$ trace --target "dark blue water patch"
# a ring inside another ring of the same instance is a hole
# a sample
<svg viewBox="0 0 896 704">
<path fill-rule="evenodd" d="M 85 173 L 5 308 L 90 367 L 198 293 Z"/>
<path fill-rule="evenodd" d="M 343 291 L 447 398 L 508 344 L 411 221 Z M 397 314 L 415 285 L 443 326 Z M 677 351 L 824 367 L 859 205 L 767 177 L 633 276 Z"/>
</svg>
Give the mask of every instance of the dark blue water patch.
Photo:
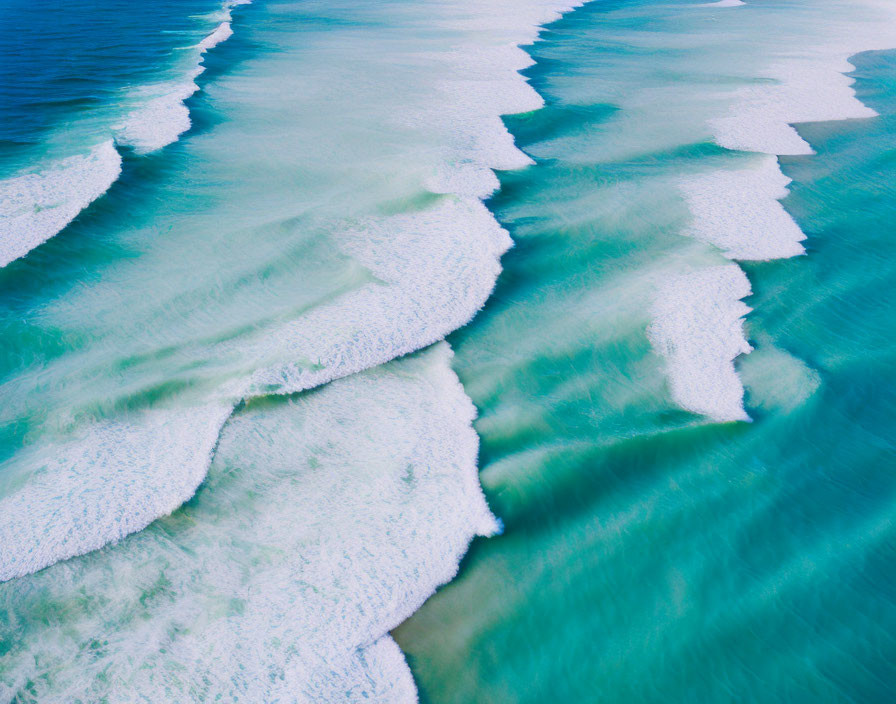
<svg viewBox="0 0 896 704">
<path fill-rule="evenodd" d="M 151 2 L 131 2 L 127 0 L 73 0 L 62 3 L 51 0 L 6 0 L 0 8 L 0 126 L 1 161 L 17 150 L 40 143 L 46 132 L 80 113 L 101 108 L 106 102 L 118 100 L 124 88 L 157 80 L 159 69 L 167 66 L 179 48 L 196 44 L 211 23 L 196 16 L 220 9 L 220 0 L 159 0 Z"/>
<path fill-rule="evenodd" d="M 122 156 L 122 173 L 105 194 L 86 207 L 61 231 L 27 255 L 0 269 L 0 308 L 6 316 L 15 309 L 30 310 L 35 300 L 61 296 L 74 282 L 101 277 L 104 270 L 122 260 L 139 255 L 117 240 L 121 225 L 134 226 L 142 213 L 152 212 L 150 206 L 172 182 L 186 173 L 190 166 L 189 147 L 183 141 L 212 129 L 224 119 L 201 88 L 223 75 L 260 49 L 258 43 L 236 35 L 250 6 L 238 8 L 233 17 L 234 36 L 205 54 L 203 60 L 205 71 L 196 79 L 200 89 L 185 102 L 190 111 L 191 127 L 173 144 L 151 154 L 140 154 L 125 146 L 116 147 Z M 203 30 L 192 38 L 159 30 L 154 39 L 171 43 L 170 37 L 179 37 L 171 46 L 181 47 L 195 44 L 211 25 L 197 25 L 196 18 L 179 17 L 173 3 L 163 15 L 172 21 L 178 18 L 183 26 L 201 26 Z M 129 60 L 126 51 L 109 60 L 109 75 L 116 74 L 115 65 L 126 65 Z M 145 74 L 147 81 L 158 77 L 159 67 L 146 66 Z M 63 122 L 72 118 L 72 113 L 61 111 L 54 117 Z M 201 9 L 220 9 L 221 3 L 204 2 Z M 0 166 L 5 155 L 13 156 L 12 152 L 0 151 Z M 33 131 L 30 135 L 37 141 L 41 135 Z M 91 109 L 102 110 L 102 104 L 96 103 Z"/>
</svg>

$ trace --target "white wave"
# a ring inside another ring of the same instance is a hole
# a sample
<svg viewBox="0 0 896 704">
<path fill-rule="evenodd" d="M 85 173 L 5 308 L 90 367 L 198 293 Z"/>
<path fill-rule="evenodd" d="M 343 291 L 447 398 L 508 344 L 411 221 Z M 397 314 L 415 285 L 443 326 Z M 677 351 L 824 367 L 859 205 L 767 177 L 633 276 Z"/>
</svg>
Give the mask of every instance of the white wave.
<svg viewBox="0 0 896 704">
<path fill-rule="evenodd" d="M 133 147 L 137 153 L 142 154 L 152 152 L 176 141 L 181 134 L 189 129 L 191 125 L 188 109 L 184 102 L 200 89 L 194 81 L 185 83 L 167 85 L 168 91 L 146 100 L 139 108 L 128 115 L 125 122 L 116 128 L 116 139 L 119 143 Z M 164 90 L 167 86 L 157 85 L 145 90 L 148 92 Z"/>
<path fill-rule="evenodd" d="M 202 40 L 198 45 L 200 52 L 204 53 L 230 38 L 233 34 L 233 30 L 229 21 L 225 21 L 220 23 L 216 29 Z"/>
<path fill-rule="evenodd" d="M 729 258 L 741 260 L 769 260 L 802 254 L 805 236 L 779 201 L 786 196 L 790 180 L 781 172 L 776 155 L 805 155 L 815 153 L 792 126 L 801 123 L 873 117 L 877 113 L 857 99 L 852 86 L 854 80 L 845 74 L 855 69 L 848 59 L 857 52 L 896 47 L 896 6 L 876 0 L 863 0 L 855 10 L 871 11 L 847 29 L 840 23 L 831 23 L 837 30 L 835 36 L 818 38 L 811 47 L 780 51 L 786 58 L 777 58 L 759 74 L 757 83 L 736 92 L 727 115 L 709 122 L 717 143 L 728 149 L 772 155 L 745 168 L 717 171 L 683 178 L 680 185 L 693 218 L 685 233 L 717 246 Z M 734 265 L 693 272 L 676 279 L 660 292 L 650 336 L 657 350 L 667 358 L 672 395 L 685 408 L 717 420 L 746 420 L 742 386 L 731 359 L 752 349 L 743 337 L 741 317 L 750 310 L 737 300 L 750 294 L 750 285 L 742 271 Z M 675 311 L 675 300 L 682 308 Z"/>
<path fill-rule="evenodd" d="M 121 173 L 121 159 L 112 139 L 93 148 L 88 154 L 69 157 L 53 163 L 42 169 L 0 181 L 0 268 L 21 257 L 56 234 L 75 218 L 80 211 L 105 192 Z M 197 60 L 186 81 L 141 87 L 137 94 L 146 96 L 143 105 L 128 116 L 124 123 L 115 128 L 117 142 L 133 147 L 138 153 L 150 152 L 176 141 L 177 137 L 190 127 L 189 112 L 184 102 L 199 89 L 194 79 L 204 71 L 201 62 L 204 54 L 231 36 L 230 11 L 232 7 L 247 4 L 252 0 L 237 0 L 224 4 L 223 11 L 224 20 L 196 46 Z"/>
<path fill-rule="evenodd" d="M 390 360 L 436 342 L 471 319 L 488 298 L 500 270 L 500 257 L 512 242 L 479 198 L 486 193 L 471 195 L 461 188 L 461 197 L 446 195 L 436 206 L 420 212 L 361 222 L 343 237 L 344 249 L 383 283 L 369 285 L 281 327 L 270 329 L 260 343 L 239 344 L 240 357 L 258 365 L 258 371 L 247 380 L 235 382 L 223 390 L 213 407 L 229 406 L 241 397 L 292 392 L 310 388 Z M 191 459 L 160 459 L 155 467 L 134 460 L 145 447 L 165 444 L 153 429 L 172 421 L 150 414 L 131 414 L 132 433 L 121 428 L 114 453 L 88 449 L 104 443 L 105 426 L 90 431 L 80 442 L 57 448 L 56 461 L 49 465 L 35 488 L 9 498 L 18 514 L 25 514 L 58 488 L 54 506 L 69 496 L 89 497 L 99 505 L 111 495 L 122 502 L 113 512 L 91 511 L 79 514 L 34 510 L 26 532 L 15 533 L 15 526 L 7 526 L 13 551 L 0 556 L 0 576 L 22 574 L 120 538 L 129 530 L 140 530 L 151 519 L 150 500 L 133 476 L 157 470 L 159 479 L 185 462 L 187 478 L 173 480 L 157 517 L 191 496 L 198 480 L 194 466 L 213 449 L 212 433 L 185 431 L 176 435 L 187 447 L 171 449 Z M 532 62 L 523 52 L 503 39 L 469 48 L 478 60 L 465 58 L 462 48 L 441 58 L 448 68 L 467 62 L 463 78 L 442 87 L 443 101 L 456 111 L 465 104 L 471 112 L 470 119 L 437 123 L 450 131 L 446 155 L 462 158 L 480 175 L 494 168 L 515 168 L 532 162 L 514 146 L 498 112 L 534 109 L 543 103 L 517 71 Z M 572 7 L 535 3 L 518 8 L 514 15 L 519 41 L 532 41 L 539 30 L 525 19 L 555 19 L 557 9 Z M 100 467 L 95 471 L 108 482 L 103 491 L 94 491 L 92 481 L 80 468 L 91 451 Z M 195 417 L 184 425 L 212 428 L 221 421 L 216 412 L 194 407 Z M 507 4 L 498 2 L 495 31 L 507 32 Z M 481 5 L 470 9 L 471 19 L 483 23 Z M 36 551 L 33 546 L 42 531 L 52 533 Z M 130 502 L 137 506 L 132 519 L 122 520 Z M 491 141 L 498 134 L 505 135 L 496 147 Z M 296 360 L 286 365 L 267 360 Z M 159 483 L 146 482 L 148 493 Z"/>
<path fill-rule="evenodd" d="M 751 310 L 740 299 L 750 295 L 751 288 L 746 276 L 736 264 L 730 264 L 694 270 L 672 278 L 660 288 L 653 310 L 653 320 L 647 333 L 656 351 L 666 359 L 671 392 L 674 399 L 683 408 L 719 421 L 750 420 L 743 407 L 743 388 L 732 361 L 738 356 L 753 351 L 743 333 L 743 318 Z"/>
<path fill-rule="evenodd" d="M 121 157 L 110 140 L 93 148 L 88 154 L 70 157 L 59 161 L 42 170 L 13 177 L 0 182 L 0 268 L 21 257 L 56 234 L 77 216 L 79 212 L 104 193 L 121 173 Z"/>
<path fill-rule="evenodd" d="M 137 153 L 145 154 L 159 149 L 176 141 L 181 134 L 191 127 L 189 111 L 184 102 L 200 89 L 195 79 L 205 71 L 202 63 L 205 53 L 234 35 L 231 25 L 231 8 L 240 5 L 250 4 L 251 0 L 225 3 L 222 12 L 223 21 L 208 35 L 196 45 L 196 61 L 183 82 L 171 82 L 141 87 L 137 93 L 138 99 L 142 104 L 128 115 L 123 123 L 116 128 L 116 138 L 118 142 L 133 147 Z"/>
<path fill-rule="evenodd" d="M 396 120 L 407 124 L 420 125 L 444 135 L 443 161 L 426 183 L 432 192 L 486 198 L 499 187 L 493 170 L 517 170 L 535 162 L 518 148 L 500 117 L 537 110 L 544 105 L 543 99 L 518 72 L 533 64 L 532 58 L 520 47 L 536 40 L 542 26 L 557 19 L 584 2 L 513 2 L 509 0 L 492 0 L 484 3 L 459 3 L 457 15 L 450 19 L 434 20 L 434 26 L 463 32 L 477 32 L 449 52 L 417 54 L 418 60 L 432 61 L 440 76 L 427 109 L 397 115 Z"/>
<path fill-rule="evenodd" d="M 254 374 L 246 394 L 288 393 L 306 389 L 387 361 L 434 343 L 470 320 L 488 299 L 500 271 L 500 257 L 512 244 L 509 236 L 479 199 L 446 196 L 441 203 L 427 210 L 363 223 L 343 237 L 343 249 L 370 270 L 383 284 L 371 284 L 266 335 L 261 343 L 242 353 L 252 359 L 295 359 L 294 363 L 263 368 Z"/>
<path fill-rule="evenodd" d="M 849 57 L 864 51 L 896 48 L 896 5 L 878 0 L 861 0 L 855 6 L 855 15 L 862 15 L 853 23 L 831 23 L 832 36 L 817 38 L 810 47 L 801 46 L 789 51 L 784 59 L 774 59 L 757 77 L 761 82 L 737 90 L 728 115 L 710 121 L 716 140 L 721 146 L 735 150 L 762 152 L 775 155 L 813 154 L 812 148 L 794 129 L 794 124 L 874 117 L 877 113 L 857 99 L 852 87 L 854 79 L 845 75 L 854 69 Z"/>
<path fill-rule="evenodd" d="M 31 572 L 63 559 L 84 553 L 146 527 L 153 519 L 168 514 L 191 496 L 202 479 L 219 430 L 238 398 L 302 391 L 363 370 L 430 345 L 470 320 L 485 302 L 500 271 L 499 258 L 512 242 L 480 200 L 445 197 L 441 204 L 424 212 L 370 221 L 344 236 L 344 247 L 382 282 L 368 285 L 290 323 L 267 330 L 258 343 L 238 343 L 208 351 L 212 355 L 234 354 L 259 363 L 268 359 L 305 360 L 260 369 L 248 380 L 237 381 L 222 390 L 219 398 L 208 406 L 130 414 L 125 420 L 87 427 L 77 440 L 42 447 L 38 457 L 26 453 L 16 459 L 21 465 L 40 469 L 20 490 L 0 500 L 0 544 L 6 546 L 0 557 L 0 581 Z"/>
<path fill-rule="evenodd" d="M 747 4 L 742 0 L 717 0 L 716 2 L 702 3 L 702 6 L 707 7 L 715 7 L 724 8 L 741 6 Z"/>
<path fill-rule="evenodd" d="M 854 69 L 846 58 L 857 52 L 847 51 L 826 60 L 791 61 L 769 68 L 761 78 L 772 81 L 741 89 L 729 115 L 710 121 L 716 140 L 721 146 L 735 150 L 760 152 L 777 155 L 793 155 L 814 154 L 813 148 L 794 130 L 793 124 L 873 117 L 877 113 L 858 101 L 851 87 L 854 80 L 844 74 Z"/>
<path fill-rule="evenodd" d="M 0 588 L 0 600 L 8 611 L 0 626 L 5 651 L 0 700 L 9 700 L 28 681 L 30 695 L 41 701 L 166 701 L 415 702 L 414 685 L 402 654 L 387 634 L 457 572 L 458 562 L 474 535 L 490 535 L 498 528 L 479 487 L 477 467 L 478 438 L 471 424 L 476 412 L 450 367 L 451 348 L 442 343 L 424 353 L 330 384 L 319 391 L 237 414 L 224 429 L 206 490 L 174 516 L 99 553 L 63 563 Z M 90 602 L 41 619 L 48 603 L 81 603 Z"/>
<path fill-rule="evenodd" d="M 445 197 L 440 205 L 420 213 L 371 221 L 344 236 L 344 248 L 368 268 L 381 283 L 370 284 L 283 326 L 268 329 L 258 343 L 240 343 L 207 350 L 209 355 L 235 354 L 259 364 L 268 359 L 307 360 L 260 369 L 250 380 L 236 381 L 208 406 L 129 414 L 126 419 L 86 427 L 76 440 L 40 445 L 38 450 L 17 455 L 16 464 L 37 469 L 20 490 L 0 500 L 0 580 L 32 572 L 59 560 L 87 552 L 143 528 L 159 516 L 168 514 L 191 496 L 202 479 L 219 430 L 236 400 L 248 396 L 291 392 L 310 388 L 388 361 L 436 342 L 471 319 L 490 294 L 500 268 L 499 259 L 511 240 L 479 200 Z"/>
<path fill-rule="evenodd" d="M 233 406 L 221 405 L 175 411 L 150 411 L 122 420 L 89 426 L 74 439 L 44 446 L 17 459 L 19 464 L 34 469 L 22 487 L 0 500 L 0 581 L 34 572 L 60 560 L 94 550 L 144 528 L 160 516 L 168 515 L 190 497 L 204 478 L 215 442 Z M 5 472 L 16 472 L 16 466 L 6 466 Z"/>
<path fill-rule="evenodd" d="M 806 252 L 801 244 L 806 237 L 779 201 L 789 193 L 787 187 L 791 180 L 782 173 L 776 157 L 763 156 L 749 161 L 749 166 L 727 170 L 717 170 L 684 178 L 680 185 L 692 216 L 692 223 L 685 233 L 716 246 L 729 258 L 739 260 L 767 260 L 795 256 Z"/>
</svg>

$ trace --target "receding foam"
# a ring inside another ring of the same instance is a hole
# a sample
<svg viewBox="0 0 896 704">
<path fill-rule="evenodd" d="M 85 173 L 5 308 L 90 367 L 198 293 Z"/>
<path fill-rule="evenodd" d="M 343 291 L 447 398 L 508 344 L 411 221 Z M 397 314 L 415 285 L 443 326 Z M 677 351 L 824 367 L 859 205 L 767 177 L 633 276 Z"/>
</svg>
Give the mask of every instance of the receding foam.
<svg viewBox="0 0 896 704">
<path fill-rule="evenodd" d="M 87 154 L 62 159 L 41 169 L 0 181 L 0 267 L 5 266 L 54 236 L 76 217 L 79 212 L 104 193 L 120 175 L 122 161 L 112 139 L 96 146 Z M 194 81 L 203 71 L 202 58 L 206 52 L 232 36 L 230 8 L 251 2 L 251 0 L 233 0 L 224 4 L 221 17 L 225 20 L 196 45 L 196 62 L 184 81 L 143 86 L 134 93 L 143 105 L 130 113 L 123 123 L 115 128 L 116 141 L 132 147 L 138 153 L 151 152 L 173 142 L 191 126 L 189 112 L 184 102 L 200 88 Z"/>
<path fill-rule="evenodd" d="M 874 0 L 864 0 L 857 3 L 855 9 L 856 22 L 854 28 L 831 21 L 831 34 L 820 37 L 810 46 L 798 46 L 786 54 L 786 58 L 773 60 L 758 76 L 756 84 L 739 89 L 735 94 L 728 114 L 711 121 L 717 143 L 729 149 L 761 152 L 777 155 L 797 155 L 813 153 L 812 147 L 793 129 L 793 124 L 874 117 L 877 113 L 857 99 L 852 86 L 855 80 L 845 74 L 855 69 L 849 60 L 852 55 L 865 51 L 889 49 L 896 46 L 896 7 L 891 3 Z"/>
<path fill-rule="evenodd" d="M 813 149 L 794 129 L 792 124 L 873 117 L 877 113 L 858 101 L 851 86 L 855 80 L 843 74 L 854 69 L 846 58 L 856 52 L 846 51 L 830 57 L 822 56 L 813 60 L 794 60 L 769 67 L 760 78 L 764 82 L 739 90 L 728 115 L 711 121 L 716 140 L 721 146 L 735 150 L 760 152 L 777 155 L 805 155 L 814 153 Z"/>
<path fill-rule="evenodd" d="M 685 233 L 716 246 L 729 258 L 739 260 L 767 260 L 796 256 L 805 252 L 801 243 L 806 237 L 779 201 L 789 193 L 787 186 L 792 181 L 782 173 L 775 156 L 762 156 L 749 160 L 746 166 L 691 175 L 681 179 L 680 186 L 691 213 L 692 221 Z"/>
<path fill-rule="evenodd" d="M 750 420 L 743 407 L 743 388 L 733 363 L 735 357 L 753 351 L 743 333 L 743 318 L 751 309 L 740 300 L 751 293 L 750 281 L 735 263 L 693 270 L 670 279 L 660 287 L 653 309 L 653 321 L 648 330 L 649 337 L 656 351 L 665 358 L 671 391 L 674 401 L 684 408 L 717 421 Z"/>
<path fill-rule="evenodd" d="M 43 170 L 25 174 L 0 181 L 0 266 L 4 266 L 19 258 L 52 237 L 76 217 L 81 210 L 105 193 L 121 172 L 121 157 L 110 140 L 96 146 L 87 154 L 67 158 L 52 164 Z"/>
<path fill-rule="evenodd" d="M 192 495 L 203 478 L 220 428 L 238 398 L 304 391 L 431 345 L 470 320 L 489 297 L 500 270 L 500 258 L 512 241 L 479 199 L 445 196 L 433 207 L 424 211 L 365 221 L 343 235 L 342 247 L 371 271 L 378 280 L 285 324 L 268 329 L 258 342 L 220 348 L 248 360 L 293 359 L 290 364 L 262 367 L 249 379 L 232 383 L 209 405 L 130 414 L 126 421 L 102 422 L 87 426 L 74 440 L 51 444 L 21 455 L 16 461 L 38 470 L 20 490 L 0 500 L 0 581 L 29 573 L 66 558 L 84 553 L 146 527 L 153 519 L 171 512 Z"/>
<path fill-rule="evenodd" d="M 221 343 L 222 353 L 234 352 L 257 367 L 245 380 L 234 381 L 207 405 L 178 411 L 186 429 L 175 436 L 186 446 L 171 449 L 175 459 L 137 460 L 141 452 L 159 441 L 154 430 L 171 421 L 150 413 L 133 413 L 126 421 L 133 428 L 103 423 L 84 430 L 77 441 L 59 443 L 35 480 L 35 486 L 8 497 L 16 515 L 31 515 L 24 528 L 6 524 L 11 550 L 4 557 L 0 575 L 20 575 L 120 538 L 128 532 L 142 529 L 152 517 L 150 494 L 167 471 L 186 475 L 171 481 L 157 507 L 159 517 L 192 495 L 202 475 L 196 468 L 214 449 L 214 433 L 227 409 L 240 398 L 301 391 L 350 375 L 432 344 L 472 319 L 491 293 L 500 270 L 500 257 L 512 243 L 507 232 L 501 228 L 480 199 L 491 191 L 462 179 L 452 184 L 459 194 L 445 194 L 429 209 L 390 217 L 364 219 L 347 228 L 341 240 L 343 249 L 379 280 L 287 323 L 277 324 L 255 338 Z M 460 65 L 468 66 L 461 79 L 449 80 L 437 90 L 454 117 L 463 105 L 470 113 L 464 119 L 431 121 L 439 106 L 412 117 L 422 126 L 436 131 L 445 148 L 446 173 L 458 163 L 466 164 L 478 183 L 496 183 L 492 168 L 518 168 L 532 161 L 515 147 L 498 114 L 534 109 L 543 103 L 517 71 L 532 62 L 514 43 L 534 40 L 539 30 L 533 20 L 549 21 L 573 5 L 535 3 L 522 6 L 496 2 L 495 17 L 484 21 L 481 4 L 464 9 L 479 23 L 502 38 L 490 41 L 488 33 L 473 33 L 470 57 L 459 47 L 441 57 L 451 76 Z M 95 507 L 112 498 L 120 502 L 114 511 L 75 514 L 40 510 L 42 501 L 61 506 L 67 497 L 88 496 Z M 95 473 L 106 481 L 98 488 L 83 469 L 89 457 L 101 465 Z M 159 474 L 141 490 L 139 476 L 158 470 Z M 113 452 L 105 440 L 111 428 L 117 437 Z M 123 519 L 133 503 L 133 518 Z M 45 530 L 53 535 L 39 539 Z"/>
<path fill-rule="evenodd" d="M 233 408 L 227 404 L 174 410 L 155 410 L 133 415 L 125 421 L 110 421 L 90 425 L 74 438 L 54 444 L 45 444 L 17 459 L 35 469 L 25 485 L 0 500 L 0 581 L 34 572 L 58 561 L 96 549 L 142 529 L 157 518 L 173 511 L 192 495 L 205 476 L 212 451 L 221 428 Z"/>
<path fill-rule="evenodd" d="M 479 199 L 445 196 L 439 204 L 422 212 L 365 221 L 343 235 L 342 247 L 381 281 L 344 296 L 334 304 L 316 310 L 266 335 L 262 342 L 242 353 L 252 358 L 291 358 L 297 361 L 286 365 L 262 368 L 253 375 L 246 394 L 289 393 L 313 387 L 427 346 L 468 322 L 484 304 L 492 290 L 500 270 L 500 257 L 512 244 L 509 236 Z"/>
<path fill-rule="evenodd" d="M 728 258 L 740 260 L 768 260 L 804 254 L 804 235 L 779 201 L 787 195 L 790 181 L 781 171 L 776 155 L 808 155 L 815 152 L 797 132 L 793 124 L 874 117 L 876 112 L 859 101 L 852 87 L 854 80 L 845 74 L 854 69 L 848 58 L 859 51 L 890 48 L 896 44 L 896 18 L 892 4 L 866 0 L 860 8 L 879 15 L 876 23 L 870 15 L 861 19 L 856 32 L 838 31 L 810 47 L 800 47 L 785 58 L 775 59 L 757 75 L 754 83 L 734 91 L 728 113 L 708 122 L 717 143 L 727 149 L 768 154 L 746 166 L 685 176 L 679 184 L 691 212 L 691 222 L 684 233 L 718 247 Z M 742 317 L 750 310 L 738 300 L 751 293 L 749 283 L 740 268 L 733 265 L 686 273 L 661 289 L 649 335 L 656 349 L 666 358 L 673 398 L 684 408 L 720 420 L 748 420 L 743 407 L 743 387 L 731 360 L 752 349 L 744 337 Z M 704 6 L 731 6 L 744 3 L 723 1 Z"/>
</svg>

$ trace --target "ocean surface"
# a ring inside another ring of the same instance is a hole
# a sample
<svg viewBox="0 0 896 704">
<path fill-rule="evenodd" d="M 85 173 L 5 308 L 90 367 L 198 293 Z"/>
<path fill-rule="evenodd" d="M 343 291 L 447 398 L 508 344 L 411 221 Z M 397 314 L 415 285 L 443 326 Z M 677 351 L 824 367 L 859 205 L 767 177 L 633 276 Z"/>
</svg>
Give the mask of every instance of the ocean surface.
<svg viewBox="0 0 896 704">
<path fill-rule="evenodd" d="M 0 702 L 762 702 L 890 702 L 896 685 L 896 313 L 896 7 L 885 0 L 570 1 L 528 0 L 274 0 L 0 1 Z"/>
</svg>

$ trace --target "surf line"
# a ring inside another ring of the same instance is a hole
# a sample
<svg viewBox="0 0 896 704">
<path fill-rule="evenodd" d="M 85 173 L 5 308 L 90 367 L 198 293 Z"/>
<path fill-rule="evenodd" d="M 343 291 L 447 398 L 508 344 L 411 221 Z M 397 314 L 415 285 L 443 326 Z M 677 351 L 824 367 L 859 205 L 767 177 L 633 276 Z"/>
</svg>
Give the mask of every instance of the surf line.
<svg viewBox="0 0 896 704">
<path fill-rule="evenodd" d="M 795 59 L 768 70 L 763 77 L 773 81 L 760 92 L 744 90 L 736 99 L 728 115 L 709 121 L 716 143 L 729 151 L 745 153 L 743 167 L 685 176 L 678 185 L 691 213 L 691 222 L 683 233 L 711 244 L 732 261 L 767 261 L 805 254 L 803 232 L 780 202 L 789 192 L 790 179 L 782 173 L 778 156 L 815 154 L 813 148 L 796 132 L 795 124 L 875 117 L 877 113 L 857 99 L 849 73 L 855 69 L 848 58 L 864 51 L 896 47 L 896 30 L 876 35 L 872 29 L 867 37 L 847 40 L 848 46 L 833 47 L 823 58 Z M 749 280 L 741 267 L 734 263 L 695 269 L 676 276 L 659 287 L 652 309 L 648 336 L 656 352 L 664 358 L 672 399 L 683 408 L 717 422 L 750 421 L 743 404 L 744 388 L 734 364 L 736 358 L 753 350 L 744 333 L 745 316 L 752 310 L 741 300 L 753 293 Z M 746 6 L 742 1 L 704 5 L 731 8 Z M 896 23 L 896 11 L 891 10 L 891 26 Z"/>
<path fill-rule="evenodd" d="M 102 197 L 122 173 L 123 161 L 118 146 L 129 147 L 138 156 L 155 151 L 176 141 L 191 125 L 188 108 L 184 102 L 201 88 L 195 81 L 204 71 L 203 61 L 206 53 L 232 36 L 232 9 L 240 5 L 250 4 L 252 0 L 231 0 L 223 5 L 220 15 L 221 23 L 195 46 L 197 59 L 185 82 L 144 86 L 137 93 L 146 99 L 144 104 L 130 113 L 122 124 L 113 126 L 111 138 L 89 148 L 86 153 L 65 158 L 0 181 L 0 269 L 8 265 L 58 234 L 92 203 Z"/>
<path fill-rule="evenodd" d="M 389 286 L 379 285 L 349 293 L 332 304 L 278 329 L 275 345 L 290 358 L 319 360 L 312 366 L 289 363 L 257 370 L 249 379 L 237 380 L 205 403 L 177 412 L 151 409 L 133 414 L 125 421 L 105 421 L 85 430 L 80 437 L 54 449 L 51 465 L 15 493 L 0 500 L 0 542 L 13 548 L 0 555 L 0 581 L 28 574 L 59 561 L 89 552 L 141 530 L 190 499 L 205 479 L 222 429 L 240 399 L 295 393 L 377 366 L 438 342 L 474 317 L 491 294 L 500 271 L 500 257 L 513 243 L 483 202 L 499 185 L 487 189 L 479 178 L 473 179 L 475 193 L 469 192 L 470 176 L 507 167 L 511 161 L 520 167 L 533 162 L 516 148 L 499 115 L 536 110 L 545 103 L 518 71 L 533 64 L 530 56 L 518 47 L 536 41 L 542 26 L 583 3 L 561 4 L 534 0 L 519 23 L 520 45 L 490 41 L 486 48 L 504 63 L 487 63 L 489 87 L 498 82 L 502 90 L 483 109 L 477 91 L 470 91 L 464 99 L 472 112 L 471 128 L 514 149 L 496 154 L 489 146 L 452 155 L 442 175 L 460 191 L 447 193 L 438 206 L 422 212 L 398 215 L 368 225 L 369 231 L 346 237 L 347 252 Z M 320 340 L 312 323 L 333 322 L 335 316 L 348 330 L 363 318 L 364 326 L 346 340 Z M 436 251 L 421 271 L 418 263 L 400 254 L 435 240 Z M 126 484 L 127 504 L 108 511 L 107 494 L 116 495 L 116 482 Z M 453 50 L 445 54 L 450 69 L 457 60 L 464 69 L 482 71 Z M 68 509 L 75 498 L 88 500 L 92 505 L 75 512 Z M 244 350 L 246 358 L 261 358 L 266 350 L 250 346 Z M 444 266 L 446 252 L 464 254 L 452 267 Z M 144 447 L 160 448 L 166 457 L 139 452 Z M 468 87 L 463 78 L 456 88 Z M 171 436 L 184 442 L 170 443 Z"/>
</svg>

